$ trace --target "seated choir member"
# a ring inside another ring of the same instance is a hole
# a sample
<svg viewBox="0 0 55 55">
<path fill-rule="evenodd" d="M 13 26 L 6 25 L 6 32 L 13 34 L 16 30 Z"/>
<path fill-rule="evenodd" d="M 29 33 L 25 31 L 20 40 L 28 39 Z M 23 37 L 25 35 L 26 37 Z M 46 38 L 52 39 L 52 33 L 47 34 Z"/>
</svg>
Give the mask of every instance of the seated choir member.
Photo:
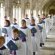
<svg viewBox="0 0 55 55">
<path fill-rule="evenodd" d="M 16 28 L 18 29 L 19 25 L 18 27 L 17 21 L 14 17 L 14 21 L 12 25 L 11 23 L 11 26 L 13 29 Z"/>
<path fill-rule="evenodd" d="M 5 44 L 5 40 L 4 36 L 0 36 L 0 55 L 9 55 L 9 51 L 7 49 L 4 44 Z"/>
<path fill-rule="evenodd" d="M 30 25 L 28 25 L 28 27 L 31 31 L 32 35 L 32 41 L 33 51 L 33 55 L 36 55 L 36 51 L 38 55 L 40 52 L 39 53 L 40 47 L 40 34 L 38 26 L 35 24 L 35 19 L 33 18 L 32 17 Z"/>
<path fill-rule="evenodd" d="M 30 23 L 30 19 L 29 19 L 27 14 L 26 13 L 26 18 L 24 20 L 26 21 L 26 25 L 29 25 Z"/>
<path fill-rule="evenodd" d="M 33 49 L 32 48 L 31 37 L 31 33 L 30 29 L 26 26 L 26 21 L 24 20 L 20 21 L 22 22 L 22 27 L 20 27 L 21 34 L 21 38 L 23 41 L 23 45 L 24 43 L 23 47 L 26 49 L 25 53 L 26 51 L 26 55 L 32 55 L 33 54 L 32 51 Z M 24 34 L 22 34 L 23 31 Z M 26 41 L 25 39 L 26 37 Z M 22 37 L 22 35 L 23 35 L 23 36 Z M 25 38 L 24 39 L 24 37 L 25 37 Z"/>
</svg>

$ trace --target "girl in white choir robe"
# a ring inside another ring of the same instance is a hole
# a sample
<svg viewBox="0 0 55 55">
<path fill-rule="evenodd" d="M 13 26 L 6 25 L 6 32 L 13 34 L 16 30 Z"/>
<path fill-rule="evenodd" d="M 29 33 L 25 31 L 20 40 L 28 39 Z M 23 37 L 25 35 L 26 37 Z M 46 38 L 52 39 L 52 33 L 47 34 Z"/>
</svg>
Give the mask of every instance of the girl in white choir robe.
<svg viewBox="0 0 55 55">
<path fill-rule="evenodd" d="M 43 27 L 42 32 L 43 41 L 45 44 L 45 40 L 47 36 L 46 33 L 45 23 L 45 19 L 42 19 L 41 23 L 40 23 L 42 26 Z"/>
<path fill-rule="evenodd" d="M 9 20 L 5 20 L 5 25 L 2 29 L 2 33 L 4 33 L 6 41 L 6 43 L 9 42 L 9 41 L 12 37 L 12 28 L 10 26 L 10 21 Z"/>
<path fill-rule="evenodd" d="M 41 43 L 43 46 L 46 40 L 47 34 L 46 35 L 45 23 L 45 19 L 42 19 L 40 23 L 39 24 L 40 27 L 42 27 L 42 33 L 41 31 L 42 34 Z"/>
<path fill-rule="evenodd" d="M 41 18 L 38 24 L 39 29 L 40 33 L 40 46 L 41 48 L 43 44 L 44 45 L 42 33 L 43 29 L 43 24 Z"/>
<path fill-rule="evenodd" d="M 19 34 L 20 36 L 19 30 L 17 29 L 13 29 L 13 35 L 12 40 L 15 44 L 16 46 L 17 44 L 18 49 L 16 50 L 10 50 L 10 55 L 25 55 L 24 52 L 25 54 L 24 50 L 22 40 L 21 41 Z"/>
<path fill-rule="evenodd" d="M 17 21 L 14 17 L 14 22 L 15 23 L 11 24 L 12 29 L 17 28 L 18 30 L 19 26 L 16 22 Z"/>
<path fill-rule="evenodd" d="M 26 42 L 23 42 L 24 45 L 22 46 L 26 49 L 25 54 L 28 55 L 33 55 L 32 49 L 33 51 L 31 40 L 31 33 L 30 29 L 26 26 L 26 21 L 24 20 L 22 20 L 22 28 L 21 26 L 20 31 L 21 31 L 26 35 L 25 39 L 26 37 Z"/>
<path fill-rule="evenodd" d="M 38 26 L 36 26 L 35 21 L 32 17 L 31 22 L 31 24 L 27 27 L 31 30 L 32 38 L 31 36 L 32 40 L 32 44 L 33 50 L 33 55 L 36 55 L 36 51 L 38 55 L 39 55 L 40 51 L 39 53 L 40 49 L 40 32 Z"/>
<path fill-rule="evenodd" d="M 8 50 L 4 44 L 5 44 L 5 40 L 4 36 L 0 36 L 0 55 L 9 55 L 9 51 Z"/>
</svg>

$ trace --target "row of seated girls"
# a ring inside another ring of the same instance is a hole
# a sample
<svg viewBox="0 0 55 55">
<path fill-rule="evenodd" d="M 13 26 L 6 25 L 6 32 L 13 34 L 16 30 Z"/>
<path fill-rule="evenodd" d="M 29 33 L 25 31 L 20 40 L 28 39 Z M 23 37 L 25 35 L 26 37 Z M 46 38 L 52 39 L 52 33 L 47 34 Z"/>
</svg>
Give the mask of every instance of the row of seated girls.
<svg viewBox="0 0 55 55">
<path fill-rule="evenodd" d="M 25 19 L 22 19 L 21 24 L 23 25 L 20 28 L 19 25 L 16 23 L 17 20 L 16 19 L 14 19 L 14 23 L 12 25 L 9 20 L 5 20 L 5 26 L 2 28 L 2 32 L 4 34 L 4 36 L 0 36 L 0 55 L 42 55 L 40 54 L 40 45 L 42 47 L 43 44 L 45 43 L 43 42 L 43 37 L 42 37 L 43 36 L 42 33 L 43 31 L 42 30 L 43 30 L 43 26 L 41 26 L 43 24 L 44 25 L 43 23 L 44 23 L 43 21 L 41 22 L 38 25 L 35 24 L 35 19 L 32 17 L 32 19 L 30 21 L 29 18 L 26 17 Z M 27 21 L 28 19 L 29 21 Z M 29 23 L 30 22 L 30 23 Z M 29 23 L 29 24 L 28 23 Z"/>
</svg>

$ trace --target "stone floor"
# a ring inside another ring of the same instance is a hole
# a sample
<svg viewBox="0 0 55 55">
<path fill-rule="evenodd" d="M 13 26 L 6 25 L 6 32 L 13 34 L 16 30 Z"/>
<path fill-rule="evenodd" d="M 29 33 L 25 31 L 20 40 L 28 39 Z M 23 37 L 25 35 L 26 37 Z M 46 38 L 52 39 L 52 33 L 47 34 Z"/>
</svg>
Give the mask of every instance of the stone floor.
<svg viewBox="0 0 55 55">
<path fill-rule="evenodd" d="M 40 52 L 41 50 L 41 55 L 55 55 L 55 25 L 48 34 L 47 37 L 45 44 L 41 49 Z"/>
</svg>

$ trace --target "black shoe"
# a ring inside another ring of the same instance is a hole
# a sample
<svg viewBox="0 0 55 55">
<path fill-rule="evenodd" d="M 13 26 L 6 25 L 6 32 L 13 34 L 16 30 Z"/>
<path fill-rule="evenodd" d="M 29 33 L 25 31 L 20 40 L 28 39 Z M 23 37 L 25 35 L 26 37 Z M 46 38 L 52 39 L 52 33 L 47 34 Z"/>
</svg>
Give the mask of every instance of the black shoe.
<svg viewBox="0 0 55 55">
<path fill-rule="evenodd" d="M 40 47 L 42 47 L 44 44 L 45 43 L 40 43 Z"/>
<path fill-rule="evenodd" d="M 33 55 L 35 55 L 35 52 L 33 52 Z"/>
<path fill-rule="evenodd" d="M 44 43 L 41 44 L 44 45 Z"/>
</svg>

